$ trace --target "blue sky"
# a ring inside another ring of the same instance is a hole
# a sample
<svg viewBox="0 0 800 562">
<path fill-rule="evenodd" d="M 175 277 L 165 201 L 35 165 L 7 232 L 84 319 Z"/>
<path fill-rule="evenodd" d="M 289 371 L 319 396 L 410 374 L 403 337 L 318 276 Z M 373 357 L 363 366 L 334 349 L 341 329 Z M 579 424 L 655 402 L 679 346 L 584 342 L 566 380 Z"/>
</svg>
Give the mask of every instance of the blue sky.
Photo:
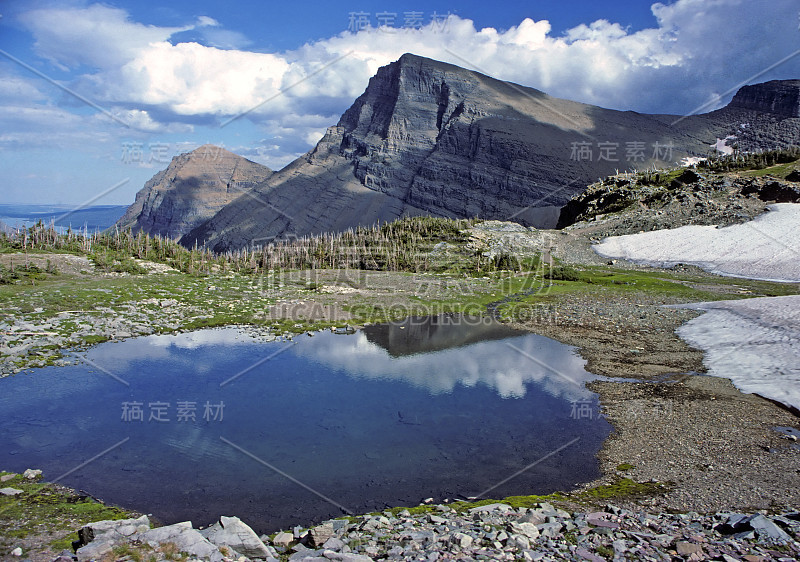
<svg viewBox="0 0 800 562">
<path fill-rule="evenodd" d="M 738 84 L 800 77 L 800 55 L 769 68 L 800 49 L 800 5 L 794 0 L 676 0 L 659 4 L 643 1 L 612 2 L 551 0 L 523 3 L 408 1 L 275 3 L 259 1 L 221 2 L 174 0 L 170 2 L 0 1 L 0 203 L 129 204 L 148 177 L 167 166 L 172 156 L 211 142 L 277 169 L 309 149 L 363 90 L 374 71 L 408 51 L 487 72 L 496 77 L 535 87 L 557 96 L 618 109 L 683 114 L 702 106 L 704 112 L 726 104 Z"/>
</svg>

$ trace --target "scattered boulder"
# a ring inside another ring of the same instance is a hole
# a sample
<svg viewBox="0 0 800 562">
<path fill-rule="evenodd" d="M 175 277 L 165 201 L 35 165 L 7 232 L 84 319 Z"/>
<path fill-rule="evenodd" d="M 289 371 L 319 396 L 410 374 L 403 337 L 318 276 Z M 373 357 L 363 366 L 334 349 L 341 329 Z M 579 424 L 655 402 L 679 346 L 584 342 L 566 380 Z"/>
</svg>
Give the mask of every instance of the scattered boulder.
<svg viewBox="0 0 800 562">
<path fill-rule="evenodd" d="M 41 477 L 42 473 L 42 470 L 36 469 L 26 469 L 23 474 L 23 477 L 27 479 L 32 480 Z"/>
<path fill-rule="evenodd" d="M 773 522 L 762 514 L 758 514 L 749 517 L 743 521 L 751 527 L 755 532 L 759 539 L 769 542 L 786 543 L 791 541 L 792 537 L 790 536 Z"/>
<path fill-rule="evenodd" d="M 451 538 L 451 542 L 458 545 L 460 548 L 465 549 L 470 547 L 473 542 L 473 538 L 465 533 L 458 532 L 453 534 Z"/>
<path fill-rule="evenodd" d="M 323 550 L 342 551 L 346 545 L 342 540 L 336 537 L 330 537 L 322 546 Z"/>
<path fill-rule="evenodd" d="M 674 179 L 670 185 L 670 188 L 677 189 L 683 186 L 695 183 L 701 180 L 703 178 L 698 173 L 691 169 L 687 168 L 678 176 Z"/>
<path fill-rule="evenodd" d="M 222 516 L 218 522 L 199 533 L 210 542 L 218 547 L 226 546 L 245 556 L 252 558 L 266 558 L 272 556 L 273 552 L 265 545 L 254 531 L 237 517 L 230 517 Z"/>
<path fill-rule="evenodd" d="M 274 537 L 272 541 L 275 546 L 282 548 L 288 548 L 294 540 L 294 536 L 292 533 L 284 532 L 280 532 Z"/>
<path fill-rule="evenodd" d="M 223 557 L 218 547 L 205 538 L 198 530 L 192 528 L 192 523 L 187 521 L 168 526 L 151 529 L 133 536 L 133 540 L 146 543 L 155 548 L 164 543 L 173 543 L 179 551 L 187 553 L 192 556 L 212 562 L 223 562 Z M 79 562 L 80 562 L 80 549 L 79 552 Z"/>
<path fill-rule="evenodd" d="M 150 522 L 147 516 L 142 516 L 138 518 L 113 521 L 103 521 L 92 523 L 81 528 L 78 532 L 79 539 L 75 545 L 79 562 L 101 558 L 106 554 L 112 551 L 116 544 L 127 541 L 131 537 L 139 533 L 150 529 Z"/>
<path fill-rule="evenodd" d="M 327 523 L 312 528 L 309 532 L 308 537 L 310 545 L 314 548 L 320 548 L 333 536 L 334 532 L 332 524 Z"/>
<path fill-rule="evenodd" d="M 761 201 L 773 201 L 779 203 L 789 202 L 794 203 L 800 201 L 800 187 L 784 182 L 776 181 L 758 182 L 754 181 L 742 189 L 742 193 L 745 195 L 755 194 Z"/>
<path fill-rule="evenodd" d="M 676 550 L 679 556 L 689 557 L 694 555 L 703 556 L 703 549 L 701 545 L 683 541 L 681 541 L 676 543 Z"/>
<path fill-rule="evenodd" d="M 523 522 L 521 523 L 512 523 L 509 527 L 510 531 L 516 534 L 523 535 L 530 539 L 536 540 L 540 535 L 540 531 L 538 527 L 532 523 Z"/>
<path fill-rule="evenodd" d="M 10 487 L 6 487 L 1 489 L 0 490 L 0 494 L 7 496 L 15 496 L 24 493 L 24 491 L 22 490 Z"/>
</svg>

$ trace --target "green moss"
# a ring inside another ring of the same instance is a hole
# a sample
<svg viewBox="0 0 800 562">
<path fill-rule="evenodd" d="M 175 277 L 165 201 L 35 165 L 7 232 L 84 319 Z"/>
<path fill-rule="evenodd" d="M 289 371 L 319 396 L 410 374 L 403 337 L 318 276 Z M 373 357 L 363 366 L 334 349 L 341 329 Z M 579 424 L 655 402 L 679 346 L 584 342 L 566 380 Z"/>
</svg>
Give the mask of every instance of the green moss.
<svg viewBox="0 0 800 562">
<path fill-rule="evenodd" d="M 51 540 L 49 546 L 56 551 L 70 548 L 72 541 L 77 539 L 76 529 L 94 521 L 130 518 L 135 514 L 113 506 L 106 505 L 56 485 L 31 481 L 18 476 L 3 484 L 23 490 L 24 493 L 17 496 L 0 496 L 0 546 L 11 546 L 15 539 L 22 539 L 33 536 L 57 537 Z"/>
<path fill-rule="evenodd" d="M 599 486 L 588 490 L 568 493 L 557 492 L 545 495 L 510 496 L 502 499 L 486 499 L 473 502 L 461 501 L 445 504 L 458 512 L 463 512 L 473 508 L 496 503 L 504 503 L 516 509 L 525 508 L 536 508 L 541 503 L 557 504 L 561 503 L 594 505 L 598 501 L 605 501 L 626 498 L 650 497 L 663 494 L 667 487 L 662 484 L 649 482 L 645 483 L 639 483 L 627 478 L 619 478 L 612 484 Z M 418 515 L 438 512 L 437 505 L 429 505 L 425 504 L 412 507 L 395 507 L 388 510 L 394 517 L 404 510 L 408 510 L 411 515 Z"/>
<path fill-rule="evenodd" d="M 619 465 L 615 468 L 619 471 L 627 471 L 632 470 L 634 467 L 635 469 L 634 465 L 627 463 L 623 463 Z"/>
<path fill-rule="evenodd" d="M 615 552 L 613 548 L 602 545 L 596 545 L 593 547 L 595 553 L 600 556 L 608 560 L 612 560 L 614 558 Z"/>
<path fill-rule="evenodd" d="M 109 338 L 105 336 L 93 335 L 88 335 L 83 337 L 84 342 L 89 345 L 94 345 L 103 342 L 108 341 Z"/>
<path fill-rule="evenodd" d="M 459 501 L 446 504 L 457 512 L 461 512 L 478 507 L 498 503 L 504 503 L 515 508 L 532 508 L 543 502 L 556 502 L 569 500 L 569 496 L 558 492 L 553 494 L 543 495 L 513 496 L 506 497 L 502 499 L 486 499 L 472 502 L 464 501 Z M 397 516 L 402 510 L 407 510 L 413 515 L 417 515 L 429 513 L 436 513 L 438 510 L 436 504 L 424 504 L 412 507 L 395 507 L 388 510 L 392 515 Z"/>
</svg>

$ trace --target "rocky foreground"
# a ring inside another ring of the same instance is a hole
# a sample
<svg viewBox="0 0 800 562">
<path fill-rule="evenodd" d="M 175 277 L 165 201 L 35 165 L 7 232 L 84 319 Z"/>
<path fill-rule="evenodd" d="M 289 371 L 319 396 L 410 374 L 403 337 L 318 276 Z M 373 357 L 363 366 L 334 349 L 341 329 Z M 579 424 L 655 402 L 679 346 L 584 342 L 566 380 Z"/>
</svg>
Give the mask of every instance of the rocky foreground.
<svg viewBox="0 0 800 562">
<path fill-rule="evenodd" d="M 188 522 L 152 529 L 146 516 L 134 519 L 93 523 L 80 529 L 76 556 L 66 551 L 55 561 L 170 559 L 182 552 L 194 559 L 214 561 L 285 560 L 364 562 L 381 559 L 434 561 L 439 559 L 478 560 L 700 560 L 745 561 L 796 560 L 800 555 L 800 512 L 792 511 L 778 515 L 733 513 L 701 514 L 655 514 L 628 510 L 609 505 L 601 512 L 569 513 L 548 503 L 540 503 L 534 508 L 514 508 L 504 503 L 494 503 L 459 512 L 445 505 L 392 512 L 328 521 L 318 526 L 259 537 L 237 517 L 223 517 L 215 524 L 205 529 L 197 530 Z"/>
</svg>

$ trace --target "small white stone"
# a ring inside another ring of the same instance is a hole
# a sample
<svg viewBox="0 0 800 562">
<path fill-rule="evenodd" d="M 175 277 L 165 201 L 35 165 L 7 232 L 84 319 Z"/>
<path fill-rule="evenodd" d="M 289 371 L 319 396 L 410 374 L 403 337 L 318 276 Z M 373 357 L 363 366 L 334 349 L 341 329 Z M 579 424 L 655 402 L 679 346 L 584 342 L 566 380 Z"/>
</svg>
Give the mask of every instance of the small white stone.
<svg viewBox="0 0 800 562">
<path fill-rule="evenodd" d="M 26 469 L 23 474 L 24 477 L 28 479 L 34 479 L 42 475 L 42 471 L 38 469 Z"/>
<path fill-rule="evenodd" d="M 11 551 L 11 555 L 19 557 L 22 556 L 23 552 L 23 551 L 21 547 L 17 547 Z"/>
</svg>

